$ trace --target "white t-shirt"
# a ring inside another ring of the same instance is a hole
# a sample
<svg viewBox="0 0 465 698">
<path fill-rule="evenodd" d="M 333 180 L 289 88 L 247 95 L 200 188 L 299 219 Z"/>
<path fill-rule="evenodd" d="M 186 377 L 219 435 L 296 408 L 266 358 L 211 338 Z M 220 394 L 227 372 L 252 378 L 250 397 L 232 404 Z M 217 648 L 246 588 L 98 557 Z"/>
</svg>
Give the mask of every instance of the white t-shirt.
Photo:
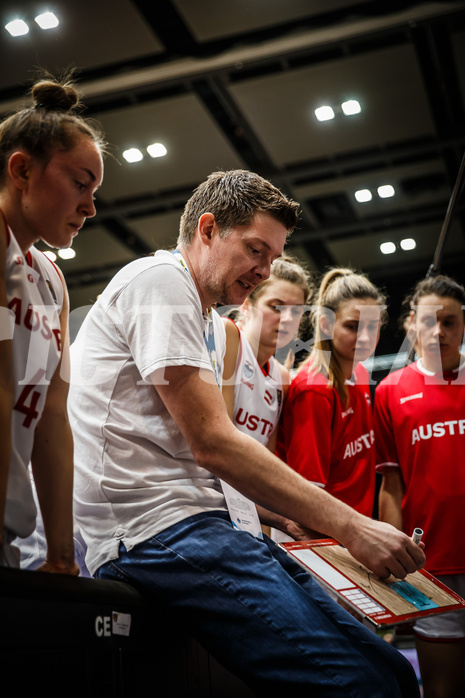
<svg viewBox="0 0 465 698">
<path fill-rule="evenodd" d="M 226 509 L 219 480 L 195 462 L 186 441 L 170 416 L 149 377 L 154 371 L 170 366 L 197 366 L 207 371 L 212 383 L 216 382 L 204 336 L 209 322 L 213 322 L 216 356 L 221 377 L 225 348 L 225 332 L 220 316 L 213 310 L 210 321 L 203 316 L 200 299 L 191 275 L 169 251 L 159 251 L 155 255 L 130 263 L 115 276 L 87 315 L 71 349 L 71 383 L 68 405 L 75 443 L 75 514 L 88 549 L 86 563 L 92 575 L 106 561 L 117 558 L 120 541 L 128 549 L 187 517 L 201 512 Z"/>
</svg>

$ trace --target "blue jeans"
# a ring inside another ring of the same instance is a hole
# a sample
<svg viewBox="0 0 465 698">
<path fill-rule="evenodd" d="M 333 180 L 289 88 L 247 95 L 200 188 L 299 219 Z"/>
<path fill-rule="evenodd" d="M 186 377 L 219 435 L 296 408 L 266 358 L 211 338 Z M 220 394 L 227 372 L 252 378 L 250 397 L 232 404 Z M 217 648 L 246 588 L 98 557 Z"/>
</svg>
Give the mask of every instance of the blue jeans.
<svg viewBox="0 0 465 698">
<path fill-rule="evenodd" d="M 153 595 L 163 607 L 168 606 L 179 613 L 198 640 L 216 659 L 245 682 L 258 695 L 268 696 L 281 688 L 293 696 L 336 698 L 416 698 L 419 694 L 418 683 L 410 663 L 394 648 L 367 629 L 331 599 L 306 572 L 270 540 L 258 541 L 250 533 L 233 531 L 228 515 L 221 512 L 211 512 L 187 518 L 128 551 L 122 545 L 119 558 L 103 565 L 97 572 L 98 578 L 123 580 Z"/>
</svg>

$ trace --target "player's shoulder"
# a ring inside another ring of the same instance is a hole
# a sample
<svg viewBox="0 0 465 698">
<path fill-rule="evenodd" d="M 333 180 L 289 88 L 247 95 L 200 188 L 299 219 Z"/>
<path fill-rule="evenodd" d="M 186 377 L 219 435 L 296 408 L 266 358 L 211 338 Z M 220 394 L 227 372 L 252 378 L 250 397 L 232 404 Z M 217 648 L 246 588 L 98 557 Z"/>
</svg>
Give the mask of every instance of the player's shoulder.
<svg viewBox="0 0 465 698">
<path fill-rule="evenodd" d="M 328 382 L 328 378 L 320 372 L 314 369 L 311 363 L 307 363 L 299 367 L 293 379 L 293 382 L 296 387 L 313 386 L 313 385 L 320 386 L 327 386 Z"/>
<path fill-rule="evenodd" d="M 287 386 L 286 391 L 291 382 L 291 376 L 290 372 L 287 367 L 283 365 L 283 364 L 274 357 L 270 357 L 270 372 L 278 376 L 283 386 Z"/>
<path fill-rule="evenodd" d="M 357 380 L 364 379 L 364 380 L 369 376 L 369 372 L 365 365 L 359 362 L 356 367 L 354 373 L 357 379 Z"/>
<path fill-rule="evenodd" d="M 332 387 L 328 385 L 328 378 L 320 372 L 314 370 L 310 364 L 305 364 L 300 368 L 292 379 L 289 389 L 288 396 L 288 400 L 294 400 L 300 397 L 305 399 L 313 397 L 322 397 L 331 404 L 334 399 L 335 392 Z"/>
<path fill-rule="evenodd" d="M 399 385 L 404 379 L 408 379 L 412 372 L 411 366 L 409 365 L 391 371 L 379 382 L 378 387 L 385 386 Z"/>
<path fill-rule="evenodd" d="M 376 387 L 375 393 L 376 397 L 375 402 L 379 405 L 381 401 L 385 402 L 402 401 L 398 404 L 403 404 L 402 397 L 420 389 L 424 381 L 419 371 L 414 363 L 391 372 L 380 381 Z"/>
<path fill-rule="evenodd" d="M 225 329 L 227 337 L 235 338 L 240 336 L 240 330 L 239 328 L 233 319 L 227 316 L 221 316 L 221 321 Z"/>
<path fill-rule="evenodd" d="M 29 251 L 31 256 L 30 258 L 34 266 L 39 268 L 39 271 L 45 272 L 53 277 L 58 277 L 63 284 L 64 280 L 64 276 L 62 271 L 58 265 L 54 263 L 46 253 L 32 245 Z"/>
</svg>

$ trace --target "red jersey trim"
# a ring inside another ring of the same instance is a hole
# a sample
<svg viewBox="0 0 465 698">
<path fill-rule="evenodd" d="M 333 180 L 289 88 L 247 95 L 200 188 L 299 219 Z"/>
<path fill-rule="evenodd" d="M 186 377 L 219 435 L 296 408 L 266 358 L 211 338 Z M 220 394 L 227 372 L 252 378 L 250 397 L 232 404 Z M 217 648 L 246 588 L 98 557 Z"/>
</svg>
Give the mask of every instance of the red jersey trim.
<svg viewBox="0 0 465 698">
<path fill-rule="evenodd" d="M 60 280 L 60 282 L 62 281 L 59 269 L 55 263 L 41 250 L 37 250 L 45 257 L 55 270 Z"/>
</svg>

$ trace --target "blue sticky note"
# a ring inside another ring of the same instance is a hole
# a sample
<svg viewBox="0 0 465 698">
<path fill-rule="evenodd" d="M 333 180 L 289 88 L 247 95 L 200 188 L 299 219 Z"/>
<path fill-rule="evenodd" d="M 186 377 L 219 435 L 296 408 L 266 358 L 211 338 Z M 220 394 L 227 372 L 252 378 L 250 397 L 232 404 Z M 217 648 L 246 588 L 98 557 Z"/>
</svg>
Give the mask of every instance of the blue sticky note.
<svg viewBox="0 0 465 698">
<path fill-rule="evenodd" d="M 419 610 L 426 610 L 436 608 L 438 608 L 438 604 L 434 602 L 424 594 L 409 583 L 405 581 L 401 581 L 389 585 L 390 588 L 413 605 Z"/>
</svg>

